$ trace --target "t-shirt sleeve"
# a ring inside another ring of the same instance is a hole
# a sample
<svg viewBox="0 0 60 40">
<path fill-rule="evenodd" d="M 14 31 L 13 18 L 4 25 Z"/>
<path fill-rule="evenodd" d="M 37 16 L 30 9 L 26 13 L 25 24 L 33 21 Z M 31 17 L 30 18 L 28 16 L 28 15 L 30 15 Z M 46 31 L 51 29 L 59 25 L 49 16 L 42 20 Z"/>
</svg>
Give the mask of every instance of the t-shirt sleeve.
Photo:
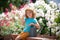
<svg viewBox="0 0 60 40">
<path fill-rule="evenodd" d="M 37 24 L 38 23 L 37 19 L 34 19 L 34 23 Z"/>
</svg>

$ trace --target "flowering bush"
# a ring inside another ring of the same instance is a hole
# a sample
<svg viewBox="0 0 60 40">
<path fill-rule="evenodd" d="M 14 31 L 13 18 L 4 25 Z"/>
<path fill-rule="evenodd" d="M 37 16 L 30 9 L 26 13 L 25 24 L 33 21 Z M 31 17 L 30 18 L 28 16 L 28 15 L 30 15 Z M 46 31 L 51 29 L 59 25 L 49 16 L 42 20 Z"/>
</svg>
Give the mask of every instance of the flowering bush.
<svg viewBox="0 0 60 40">
<path fill-rule="evenodd" d="M 60 19 L 58 15 L 60 14 L 59 10 L 57 9 L 58 7 L 57 7 L 57 4 L 54 2 L 53 1 L 50 1 L 50 3 L 49 4 L 46 4 L 44 1 L 44 0 L 38 0 L 38 1 L 36 1 L 35 3 L 30 3 L 28 6 L 32 8 L 34 8 L 35 11 L 37 12 L 36 17 L 41 26 L 42 25 L 43 26 L 43 29 L 41 27 L 42 31 L 41 32 L 43 34 L 45 33 L 45 31 L 49 31 L 48 29 L 50 28 L 52 28 L 52 32 L 53 34 L 56 34 L 57 30 L 56 29 L 57 26 L 59 28 L 57 24 L 59 22 L 60 23 L 59 19 Z M 42 30 L 45 30 L 45 31 Z M 48 33 L 46 32 L 46 33 Z"/>
<path fill-rule="evenodd" d="M 38 21 L 42 27 L 41 27 L 42 30 L 41 30 L 41 34 L 45 34 L 45 33 L 48 33 L 50 31 L 47 29 L 52 28 L 52 32 L 53 34 L 56 34 L 57 30 L 60 30 L 58 29 L 60 27 L 60 25 L 57 25 L 57 24 L 60 24 L 60 16 L 59 16 L 60 14 L 59 10 L 57 9 L 58 8 L 56 3 L 52 1 L 48 4 L 45 3 L 44 0 L 38 0 L 35 3 L 29 3 L 29 4 L 26 4 L 18 10 L 17 9 L 7 13 L 7 14 L 4 14 L 4 13 L 0 14 L 0 26 L 1 26 L 1 33 L 0 34 L 4 34 L 5 35 L 5 34 L 11 34 L 12 33 L 12 34 L 17 34 L 20 33 L 24 27 L 21 25 L 21 20 L 20 19 L 22 17 L 22 15 L 24 15 L 25 12 L 25 9 L 30 8 L 36 12 L 36 17 Z M 43 28 L 42 28 L 43 27 Z M 58 33 L 57 34 L 58 34 Z"/>
<path fill-rule="evenodd" d="M 6 15 L 7 14 L 3 14 L 5 13 L 0 14 L 0 29 L 1 27 L 0 35 L 4 35 L 13 34 L 19 34 L 22 30 L 24 27 L 21 25 L 20 14 L 19 15 L 17 11 L 15 14 L 10 12 Z"/>
</svg>

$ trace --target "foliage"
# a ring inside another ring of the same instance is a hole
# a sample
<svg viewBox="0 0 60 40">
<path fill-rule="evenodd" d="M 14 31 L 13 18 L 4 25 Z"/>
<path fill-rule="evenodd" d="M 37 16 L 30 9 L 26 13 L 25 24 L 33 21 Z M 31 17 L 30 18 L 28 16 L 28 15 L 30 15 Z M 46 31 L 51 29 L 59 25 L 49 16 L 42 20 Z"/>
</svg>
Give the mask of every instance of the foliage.
<svg viewBox="0 0 60 40">
<path fill-rule="evenodd" d="M 56 34 L 57 31 L 60 30 L 60 29 L 58 29 L 60 27 L 60 25 L 57 25 L 57 24 L 60 24 L 60 13 L 59 10 L 57 9 L 58 8 L 56 3 L 52 1 L 50 1 L 50 3 L 49 4 L 46 3 L 46 4 L 44 0 L 38 0 L 34 3 L 25 4 L 23 7 L 18 10 L 17 8 L 16 10 L 13 10 L 13 12 L 11 11 L 7 13 L 7 15 L 5 13 L 3 13 L 0 15 L 0 23 L 1 23 L 1 27 L 2 27 L 2 29 L 5 29 L 3 27 L 7 27 L 7 31 L 6 32 L 7 32 L 9 31 L 12 32 L 10 34 L 12 33 L 12 34 L 15 33 L 15 34 L 19 34 L 24 27 L 21 27 L 21 24 L 22 23 L 20 18 L 24 15 L 25 11 L 27 8 L 30 8 L 35 11 L 34 12 L 36 12 L 36 18 L 38 21 L 40 25 L 41 28 L 40 32 L 41 31 L 40 34 L 46 34 L 49 33 L 49 29 L 52 28 L 52 32 L 53 34 Z M 15 0 L 11 0 L 11 1 L 14 1 L 14 2 L 12 2 L 14 4 L 18 2 L 15 2 Z M 7 20 L 7 22 L 3 20 Z M 5 33 L 3 32 L 2 34 Z M 20 21 L 21 23 L 19 23 Z M 20 5 L 19 3 L 18 4 Z M 7 16 L 7 15 L 9 15 Z M 8 20 L 10 20 L 8 21 Z M 10 24 L 8 25 L 8 24 Z M 17 28 L 15 29 L 15 28 Z M 20 29 L 18 30 L 18 29 Z M 21 1 L 21 0 L 20 0 Z M 9 30 L 8 29 L 9 29 Z M 17 29 L 17 30 L 16 30 Z M 3 31 L 3 30 L 2 31 Z M 20 31 L 19 30 L 20 30 Z M 8 34 L 9 34 L 9 33 Z M 58 33 L 59 34 L 59 33 Z M 4 35 L 5 35 L 5 34 Z"/>
<path fill-rule="evenodd" d="M 60 23 L 60 12 L 56 13 L 58 14 L 56 19 L 55 17 L 55 22 L 58 23 Z"/>
<path fill-rule="evenodd" d="M 8 9 L 10 8 L 9 5 L 11 3 L 16 6 L 18 7 L 21 6 L 21 5 L 26 3 L 28 1 L 24 0 L 25 1 L 21 0 L 0 0 L 0 9 L 1 13 L 5 11 L 5 8 L 9 8 Z M 17 4 L 18 4 L 18 5 L 17 6 Z"/>
<path fill-rule="evenodd" d="M 4 36 L 5 35 L 14 34 L 18 34 L 23 30 L 23 26 L 12 26 L 8 27 L 4 26 L 5 27 L 1 27 L 1 30 L 0 35 Z"/>
<path fill-rule="evenodd" d="M 7 17 L 6 13 L 5 15 L 3 12 L 0 16 L 0 26 L 1 32 L 0 30 L 0 35 L 5 36 L 3 35 L 15 34 L 19 34 L 21 31 L 22 33 L 22 31 L 24 27 L 24 26 L 21 25 L 21 21 L 18 13 L 17 11 L 15 14 L 11 12 L 9 12 Z"/>
</svg>

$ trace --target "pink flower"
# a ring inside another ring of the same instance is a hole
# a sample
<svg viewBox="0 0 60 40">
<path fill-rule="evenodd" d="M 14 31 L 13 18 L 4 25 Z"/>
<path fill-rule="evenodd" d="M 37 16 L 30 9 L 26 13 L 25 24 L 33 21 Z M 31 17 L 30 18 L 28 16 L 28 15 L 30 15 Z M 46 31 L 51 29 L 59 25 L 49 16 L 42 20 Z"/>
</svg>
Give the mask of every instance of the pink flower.
<svg viewBox="0 0 60 40">
<path fill-rule="evenodd" d="M 24 4 L 20 6 L 20 10 L 21 9 L 26 5 Z"/>
<path fill-rule="evenodd" d="M 10 25 L 9 21 L 5 20 L 0 20 L 0 26 L 5 26 L 3 25 L 9 26 L 10 26 Z"/>
<path fill-rule="evenodd" d="M 30 3 L 32 3 L 32 0 L 30 0 Z"/>
<path fill-rule="evenodd" d="M 4 26 L 4 23 L 1 23 L 0 26 Z"/>
<path fill-rule="evenodd" d="M 0 26 L 4 26 L 4 20 L 0 20 Z"/>
<path fill-rule="evenodd" d="M 15 14 L 15 10 L 11 10 L 12 13 Z"/>
<path fill-rule="evenodd" d="M 13 19 L 12 18 L 8 21 L 12 21 Z"/>
<path fill-rule="evenodd" d="M 10 26 L 10 23 L 8 22 L 7 21 L 6 26 Z"/>
<path fill-rule="evenodd" d="M 4 14 L 7 15 L 8 13 L 8 8 L 5 8 L 5 10 Z"/>
<path fill-rule="evenodd" d="M 9 6 L 12 7 L 13 5 L 14 4 L 10 3 Z"/>
</svg>

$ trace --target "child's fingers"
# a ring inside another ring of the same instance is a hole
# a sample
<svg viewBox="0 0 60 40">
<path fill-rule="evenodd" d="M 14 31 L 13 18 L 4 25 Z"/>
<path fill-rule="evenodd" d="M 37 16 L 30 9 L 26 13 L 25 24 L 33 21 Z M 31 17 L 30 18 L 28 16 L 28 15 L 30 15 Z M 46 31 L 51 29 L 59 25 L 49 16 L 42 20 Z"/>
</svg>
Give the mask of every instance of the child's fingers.
<svg viewBox="0 0 60 40">
<path fill-rule="evenodd" d="M 31 23 L 31 24 L 28 25 L 30 26 L 35 25 L 33 24 L 35 23 Z"/>
</svg>

